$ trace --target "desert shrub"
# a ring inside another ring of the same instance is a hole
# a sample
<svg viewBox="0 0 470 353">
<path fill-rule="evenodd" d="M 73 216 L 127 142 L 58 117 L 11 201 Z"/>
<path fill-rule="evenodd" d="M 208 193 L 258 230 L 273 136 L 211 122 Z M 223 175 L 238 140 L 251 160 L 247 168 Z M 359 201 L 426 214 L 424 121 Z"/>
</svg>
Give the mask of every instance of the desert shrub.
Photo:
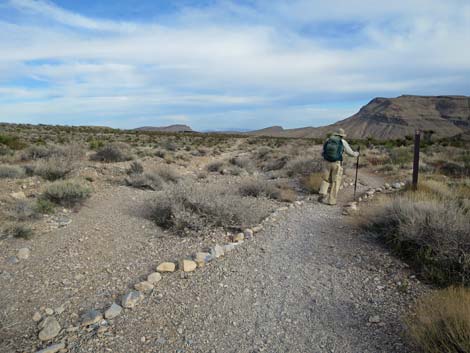
<svg viewBox="0 0 470 353">
<path fill-rule="evenodd" d="M 267 161 L 263 164 L 262 169 L 265 171 L 274 171 L 283 169 L 289 161 L 289 157 L 287 156 L 281 156 L 281 157 L 265 160 Z"/>
<path fill-rule="evenodd" d="M 8 146 L 0 144 L 0 156 L 6 156 L 13 155 L 13 150 L 8 147 Z"/>
<path fill-rule="evenodd" d="M 165 158 L 165 152 L 161 150 L 157 150 L 156 152 L 155 150 L 155 156 L 161 158 Z"/>
<path fill-rule="evenodd" d="M 254 167 L 254 165 L 252 161 L 247 157 L 232 157 L 229 161 L 230 164 L 239 168 L 244 169 L 249 172 L 253 171 Z"/>
<path fill-rule="evenodd" d="M 100 140 L 91 140 L 89 143 L 89 149 L 94 150 L 96 150 L 102 148 L 104 146 L 104 142 Z"/>
<path fill-rule="evenodd" d="M 470 176 L 470 168 L 467 166 L 463 166 L 457 163 L 448 161 L 442 161 L 438 166 L 440 172 L 445 175 L 455 177 Z"/>
<path fill-rule="evenodd" d="M 5 178 L 10 178 L 12 179 L 17 178 L 21 178 L 25 176 L 25 171 L 22 167 L 11 165 L 4 164 L 0 165 L 0 179 Z"/>
<path fill-rule="evenodd" d="M 321 183 L 323 179 L 321 171 L 316 173 L 313 173 L 305 177 L 301 178 L 300 183 L 302 187 L 310 193 L 315 194 L 319 193 Z"/>
<path fill-rule="evenodd" d="M 141 163 L 137 161 L 133 161 L 130 165 L 126 172 L 127 172 L 128 175 L 135 175 L 142 174 L 144 171 L 144 169 Z"/>
<path fill-rule="evenodd" d="M 272 149 L 268 147 L 264 146 L 261 146 L 256 152 L 256 158 L 260 160 L 264 160 L 272 151 Z"/>
<path fill-rule="evenodd" d="M 27 225 L 23 224 L 16 224 L 12 226 L 7 230 L 7 234 L 16 238 L 30 239 L 33 235 L 33 231 L 31 227 Z"/>
<path fill-rule="evenodd" d="M 458 284 L 470 285 L 470 226 L 468 210 L 464 209 L 454 198 L 449 198 L 435 193 L 423 192 L 407 193 L 390 199 L 386 198 L 383 202 L 368 210 L 363 221 L 363 227 L 375 233 L 381 239 L 392 248 L 394 252 L 416 267 L 425 278 L 439 285 Z"/>
<path fill-rule="evenodd" d="M 262 197 L 260 196 L 276 199 L 279 197 L 279 190 L 272 184 L 268 183 L 264 180 L 256 179 L 250 179 L 241 183 L 238 190 L 240 195 L 244 196 L 257 197 Z"/>
<path fill-rule="evenodd" d="M 35 145 L 31 145 L 22 152 L 21 159 L 24 161 L 36 160 L 44 158 L 49 158 L 51 157 L 59 154 L 59 148 L 56 146 Z"/>
<path fill-rule="evenodd" d="M 21 149 L 25 147 L 25 144 L 16 136 L 8 135 L 4 134 L 0 134 L 0 145 L 6 146 L 7 147 L 13 150 L 17 150 Z"/>
<path fill-rule="evenodd" d="M 420 300 L 416 306 L 413 313 L 408 320 L 409 332 L 410 336 L 419 350 L 424 353 L 457 353 L 470 352 L 470 289 L 464 288 L 451 287 L 443 290 L 436 291 Z"/>
<path fill-rule="evenodd" d="M 224 165 L 225 164 L 221 161 L 216 161 L 209 163 L 206 167 L 206 169 L 210 172 L 220 172 L 222 169 Z"/>
<path fill-rule="evenodd" d="M 131 186 L 136 188 L 154 190 L 159 190 L 162 188 L 163 182 L 162 178 L 158 174 L 154 172 L 145 172 L 141 174 L 132 174 L 125 180 L 128 186 Z"/>
<path fill-rule="evenodd" d="M 43 214 L 50 214 L 54 213 L 55 209 L 55 204 L 48 200 L 43 198 L 38 198 L 35 203 L 34 205 L 34 209 L 36 213 Z"/>
<path fill-rule="evenodd" d="M 89 197 L 91 193 L 91 189 L 87 186 L 82 183 L 82 182 L 70 180 L 64 181 L 57 181 L 47 186 L 42 195 L 42 197 L 56 204 L 68 207 L 71 207 L 79 204 Z"/>
<path fill-rule="evenodd" d="M 116 162 L 121 162 L 126 161 L 132 159 L 132 157 L 129 150 L 129 146 L 123 143 L 109 143 L 98 149 L 96 153 L 90 157 L 92 160 L 97 161 L 109 163 Z"/>
<path fill-rule="evenodd" d="M 174 152 L 175 151 L 176 151 L 178 146 L 174 142 L 167 140 L 162 145 L 162 147 L 168 151 Z"/>
<path fill-rule="evenodd" d="M 309 175 L 315 173 L 321 172 L 323 168 L 323 159 L 307 158 L 298 158 L 288 163 L 286 167 L 288 177 L 301 176 L 305 177 Z"/>
<path fill-rule="evenodd" d="M 56 157 L 57 158 L 52 158 L 38 161 L 34 168 L 34 174 L 39 176 L 47 180 L 52 181 L 65 178 L 73 169 L 73 163 L 69 163 L 66 159 Z"/>
<path fill-rule="evenodd" d="M 279 201 L 286 202 L 294 202 L 297 198 L 297 193 L 293 189 L 286 185 L 279 185 L 278 188 L 277 192 L 273 193 L 272 196 Z"/>
<path fill-rule="evenodd" d="M 9 207 L 8 213 L 10 217 L 16 221 L 23 222 L 32 219 L 36 218 L 38 214 L 37 213 L 33 203 L 29 200 L 25 199 L 26 200 L 17 200 L 14 204 Z"/>
<path fill-rule="evenodd" d="M 405 147 L 401 147 L 395 148 L 390 150 L 389 153 L 390 162 L 395 165 L 403 166 L 410 163 L 413 159 L 413 154 L 411 148 L 409 147 L 403 146 Z"/>
<path fill-rule="evenodd" d="M 149 212 L 147 216 L 155 222 L 158 226 L 176 231 L 180 235 L 198 234 L 206 228 L 212 226 L 231 228 L 241 228 L 251 226 L 258 223 L 267 215 L 268 211 L 256 199 L 242 198 L 224 185 L 196 184 L 183 183 L 178 185 L 171 185 L 159 193 L 155 199 L 148 203 L 146 208 Z"/>
<path fill-rule="evenodd" d="M 177 170 L 169 166 L 158 166 L 160 167 L 156 168 L 155 173 L 159 176 L 166 182 L 168 182 L 177 183 L 178 181 L 181 177 Z"/>
</svg>

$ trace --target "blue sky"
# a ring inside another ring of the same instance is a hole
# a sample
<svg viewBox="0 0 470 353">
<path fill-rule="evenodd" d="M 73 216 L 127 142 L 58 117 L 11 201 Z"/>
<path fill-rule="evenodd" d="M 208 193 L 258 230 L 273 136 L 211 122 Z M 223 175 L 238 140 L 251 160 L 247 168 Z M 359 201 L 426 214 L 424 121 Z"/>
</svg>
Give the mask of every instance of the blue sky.
<svg viewBox="0 0 470 353">
<path fill-rule="evenodd" d="M 183 123 L 200 130 L 239 128 L 253 129 L 273 125 L 292 127 L 324 125 L 350 116 L 375 96 L 393 97 L 403 94 L 437 95 L 442 94 L 470 95 L 470 2 L 466 0 L 397 0 L 392 2 L 380 0 L 243 0 L 238 1 L 222 0 L 108 0 L 0 0 L 0 121 L 78 125 L 105 125 L 122 128 Z"/>
</svg>

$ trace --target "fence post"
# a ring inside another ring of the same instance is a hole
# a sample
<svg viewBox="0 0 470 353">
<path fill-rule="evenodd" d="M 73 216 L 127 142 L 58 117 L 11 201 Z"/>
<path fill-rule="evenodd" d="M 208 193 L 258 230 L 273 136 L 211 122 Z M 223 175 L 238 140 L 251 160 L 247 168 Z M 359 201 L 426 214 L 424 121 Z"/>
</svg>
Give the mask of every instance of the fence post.
<svg viewBox="0 0 470 353">
<path fill-rule="evenodd" d="M 412 188 L 415 192 L 416 191 L 418 186 L 419 166 L 420 143 L 421 132 L 418 130 L 415 131 L 414 146 L 414 154 L 413 169 Z"/>
</svg>

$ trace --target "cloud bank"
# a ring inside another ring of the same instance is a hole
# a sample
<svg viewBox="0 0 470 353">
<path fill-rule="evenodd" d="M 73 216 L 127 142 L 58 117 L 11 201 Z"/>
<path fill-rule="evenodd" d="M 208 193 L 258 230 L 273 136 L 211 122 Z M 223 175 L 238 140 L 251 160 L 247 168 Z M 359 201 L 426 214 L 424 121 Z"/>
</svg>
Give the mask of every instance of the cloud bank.
<svg viewBox="0 0 470 353">
<path fill-rule="evenodd" d="M 348 116 L 373 97 L 406 94 L 470 94 L 470 48 L 467 44 L 470 37 L 470 2 L 463 0 L 359 1 L 331 0 L 327 2 L 311 0 L 272 1 L 256 0 L 244 5 L 234 1 L 219 1 L 189 6 L 182 5 L 162 12 L 156 4 L 154 14 L 116 19 L 114 15 L 96 17 L 60 7 L 52 1 L 8 0 L 0 4 L 0 121 L 20 122 L 111 125 L 117 127 L 136 127 L 142 125 L 164 125 L 183 120 L 197 129 L 256 128 L 269 125 L 300 126 L 325 124 Z"/>
</svg>

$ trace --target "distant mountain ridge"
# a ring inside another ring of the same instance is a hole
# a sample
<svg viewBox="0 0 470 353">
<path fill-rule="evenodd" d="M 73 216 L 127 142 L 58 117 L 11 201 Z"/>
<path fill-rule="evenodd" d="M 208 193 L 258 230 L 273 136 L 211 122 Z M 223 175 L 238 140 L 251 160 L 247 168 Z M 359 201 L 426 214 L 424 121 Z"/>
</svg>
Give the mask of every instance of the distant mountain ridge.
<svg viewBox="0 0 470 353">
<path fill-rule="evenodd" d="M 177 124 L 168 126 L 160 127 L 156 127 L 148 126 L 140 127 L 133 130 L 142 131 L 150 131 L 171 132 L 194 132 L 190 126 L 181 124 Z"/>
<path fill-rule="evenodd" d="M 348 118 L 333 124 L 321 127 L 309 127 L 293 129 L 287 129 L 277 126 L 249 132 L 248 135 L 283 137 L 316 138 L 324 138 L 329 133 L 341 128 L 345 129 L 349 137 L 360 139 L 371 137 L 382 140 L 402 138 L 408 135 L 412 135 L 416 129 L 427 131 L 433 131 L 436 137 L 448 137 L 463 134 L 467 134 L 470 129 L 470 97 L 464 96 L 423 96 L 403 95 L 396 98 L 375 98 L 361 108 L 359 112 Z"/>
</svg>

